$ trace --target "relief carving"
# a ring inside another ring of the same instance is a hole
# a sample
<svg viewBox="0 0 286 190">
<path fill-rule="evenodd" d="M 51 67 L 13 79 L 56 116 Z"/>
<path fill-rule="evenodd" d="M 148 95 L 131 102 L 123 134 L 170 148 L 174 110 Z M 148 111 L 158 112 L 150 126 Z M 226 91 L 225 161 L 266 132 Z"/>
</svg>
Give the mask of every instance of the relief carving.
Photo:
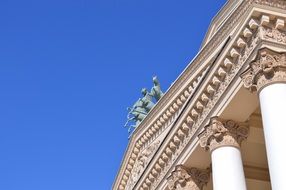
<svg viewBox="0 0 286 190">
<path fill-rule="evenodd" d="M 179 166 L 176 166 L 174 171 L 172 172 L 170 177 L 168 177 L 168 186 L 170 190 L 202 190 L 204 185 L 205 186 L 208 182 L 210 177 L 210 172 L 207 168 L 207 170 L 200 170 L 196 168 L 191 168 L 189 169 L 181 165 L 177 165 Z"/>
<path fill-rule="evenodd" d="M 142 173 L 146 167 L 150 160 L 153 154 L 154 154 L 158 147 L 160 143 L 160 141 L 159 140 L 152 144 L 140 153 L 137 160 L 134 165 L 132 172 L 131 178 L 129 182 L 130 182 L 128 186 L 131 188 L 129 189 L 131 189 L 140 177 Z"/>
<path fill-rule="evenodd" d="M 286 32 L 273 28 L 269 28 L 261 27 L 260 29 L 262 34 L 262 38 L 268 40 L 274 41 L 275 42 L 282 43 L 286 44 Z"/>
<path fill-rule="evenodd" d="M 280 82 L 286 82 L 286 53 L 278 53 L 266 48 L 264 48 L 259 50 L 258 55 L 255 61 L 251 62 L 249 67 L 241 76 L 245 87 L 249 89 L 251 91 L 259 91 L 264 87 L 270 84 Z"/>
<path fill-rule="evenodd" d="M 284 0 L 253 0 L 254 3 L 258 4 L 267 5 L 273 7 L 279 8 L 286 9 L 286 1 Z"/>
<path fill-rule="evenodd" d="M 224 146 L 233 146 L 239 148 L 242 141 L 246 139 L 248 136 L 249 130 L 248 126 L 244 123 L 240 123 L 240 124 L 232 120 L 226 120 L 216 117 L 212 118 L 211 118 L 210 122 L 205 128 L 203 132 L 199 135 L 200 141 L 200 145 L 207 150 L 213 151 L 217 148 Z"/>
</svg>

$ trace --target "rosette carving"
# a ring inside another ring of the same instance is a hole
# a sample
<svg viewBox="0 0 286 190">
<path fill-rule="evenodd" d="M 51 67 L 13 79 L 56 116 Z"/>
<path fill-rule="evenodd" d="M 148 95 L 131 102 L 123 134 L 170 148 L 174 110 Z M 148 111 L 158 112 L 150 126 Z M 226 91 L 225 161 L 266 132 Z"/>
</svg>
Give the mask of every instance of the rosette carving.
<svg viewBox="0 0 286 190">
<path fill-rule="evenodd" d="M 191 168 L 189 169 L 181 165 L 177 165 L 179 166 L 176 166 L 174 171 L 172 172 L 170 177 L 168 177 L 168 186 L 170 190 L 190 190 L 188 189 L 195 190 L 202 190 L 204 185 L 206 185 L 209 180 L 210 176 L 210 172 L 209 169 L 205 170 L 201 170 L 196 168 Z"/>
<path fill-rule="evenodd" d="M 200 141 L 200 145 L 207 150 L 211 151 L 219 147 L 226 146 L 232 146 L 237 147 L 239 148 L 242 141 L 246 139 L 248 136 L 249 131 L 249 127 L 244 123 L 238 123 L 232 120 L 226 120 L 216 117 L 212 118 L 211 118 L 210 122 L 205 128 L 203 132 L 199 135 Z"/>
<path fill-rule="evenodd" d="M 278 53 L 266 48 L 264 48 L 259 50 L 256 60 L 250 63 L 250 65 L 248 68 L 241 76 L 244 83 L 244 86 L 252 92 L 255 91 L 259 91 L 264 87 L 270 84 L 275 83 L 281 82 L 285 83 L 286 81 L 286 53 Z"/>
</svg>

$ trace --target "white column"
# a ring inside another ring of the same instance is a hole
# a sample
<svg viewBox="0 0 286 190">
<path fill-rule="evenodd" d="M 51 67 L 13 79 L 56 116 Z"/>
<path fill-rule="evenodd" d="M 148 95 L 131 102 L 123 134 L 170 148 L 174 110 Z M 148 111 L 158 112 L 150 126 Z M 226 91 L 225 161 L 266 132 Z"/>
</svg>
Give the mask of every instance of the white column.
<svg viewBox="0 0 286 190">
<path fill-rule="evenodd" d="M 242 160 L 240 150 L 240 146 L 241 142 L 247 138 L 249 129 L 245 124 L 239 124 L 231 120 L 224 120 L 216 117 L 211 119 L 210 124 L 206 126 L 203 132 L 199 135 L 201 146 L 207 150 L 211 152 L 212 167 L 213 187 L 214 190 L 247 190 L 246 185 L 244 173 Z"/>
<path fill-rule="evenodd" d="M 259 95 L 262 115 L 264 131 L 266 146 L 268 161 L 272 187 L 272 190 L 279 190 L 286 189 L 286 181 L 285 177 L 286 163 L 286 145 L 285 141 L 286 133 L 286 84 L 271 84 L 260 91 Z"/>
<path fill-rule="evenodd" d="M 246 190 L 245 178 L 244 174 L 243 167 L 240 150 L 238 148 L 234 147 L 230 147 L 226 146 L 227 147 L 221 147 L 216 149 L 212 151 L 211 155 L 212 161 L 213 183 L 213 189 L 216 190 Z"/>
<path fill-rule="evenodd" d="M 252 91 L 257 91 L 259 95 L 263 124 L 266 148 L 271 181 L 272 190 L 279 190 L 286 189 L 286 181 L 285 177 L 286 163 L 286 145 L 285 141 L 286 127 L 286 65 L 286 53 L 279 53 L 266 48 L 259 50 L 256 60 L 251 63 L 249 68 L 242 74 L 242 77 L 245 87 L 250 89 Z"/>
</svg>

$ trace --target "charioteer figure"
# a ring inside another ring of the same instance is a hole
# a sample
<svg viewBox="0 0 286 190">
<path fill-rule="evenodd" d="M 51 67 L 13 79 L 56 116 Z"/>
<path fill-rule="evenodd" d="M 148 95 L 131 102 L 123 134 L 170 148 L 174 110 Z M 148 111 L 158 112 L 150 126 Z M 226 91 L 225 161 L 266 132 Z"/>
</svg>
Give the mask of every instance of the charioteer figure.
<svg viewBox="0 0 286 190">
<path fill-rule="evenodd" d="M 128 132 L 131 133 L 143 120 L 147 115 L 149 111 L 153 108 L 156 102 L 163 96 L 163 92 L 161 91 L 160 84 L 156 75 L 153 79 L 154 86 L 152 88 L 150 93 L 145 87 L 141 91 L 143 97 L 138 99 L 132 107 L 133 108 L 127 108 L 128 112 L 127 121 L 124 126 L 124 127 L 128 127 Z"/>
<path fill-rule="evenodd" d="M 160 84 L 158 79 L 157 76 L 154 76 L 153 79 L 153 83 L 154 85 L 151 90 L 151 94 L 155 99 L 156 101 L 160 101 L 159 100 L 164 94 L 161 90 Z"/>
</svg>

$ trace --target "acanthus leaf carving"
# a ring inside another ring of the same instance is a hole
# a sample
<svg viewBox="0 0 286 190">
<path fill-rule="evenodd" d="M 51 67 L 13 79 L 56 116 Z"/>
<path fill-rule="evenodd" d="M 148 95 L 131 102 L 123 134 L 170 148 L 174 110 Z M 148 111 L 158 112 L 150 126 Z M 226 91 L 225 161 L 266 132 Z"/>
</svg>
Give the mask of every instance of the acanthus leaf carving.
<svg viewBox="0 0 286 190">
<path fill-rule="evenodd" d="M 196 190 L 202 190 L 204 185 L 205 186 L 208 182 L 210 177 L 210 173 L 209 169 L 205 170 L 201 170 L 196 168 L 187 168 L 182 165 L 178 165 L 168 178 L 168 186 L 170 190 L 185 190 L 189 189 Z"/>
<path fill-rule="evenodd" d="M 263 48 L 258 51 L 258 54 L 256 60 L 250 63 L 250 65 L 248 68 L 241 76 L 245 87 L 251 91 L 259 91 L 264 87 L 270 84 L 277 82 L 286 82 L 286 53 L 278 53 L 266 48 Z"/>
<path fill-rule="evenodd" d="M 276 29 L 277 28 L 260 27 L 260 30 L 262 34 L 262 38 L 266 40 L 268 40 L 280 43 L 286 44 L 286 32 Z"/>
<path fill-rule="evenodd" d="M 248 137 L 249 129 L 246 123 L 238 123 L 232 120 L 226 120 L 216 117 L 214 117 L 210 119 L 210 123 L 206 126 L 203 132 L 199 135 L 200 141 L 200 145 L 207 150 L 213 151 L 217 148 L 224 146 L 232 146 L 237 147 L 239 148 L 242 141 L 246 139 Z"/>
</svg>

